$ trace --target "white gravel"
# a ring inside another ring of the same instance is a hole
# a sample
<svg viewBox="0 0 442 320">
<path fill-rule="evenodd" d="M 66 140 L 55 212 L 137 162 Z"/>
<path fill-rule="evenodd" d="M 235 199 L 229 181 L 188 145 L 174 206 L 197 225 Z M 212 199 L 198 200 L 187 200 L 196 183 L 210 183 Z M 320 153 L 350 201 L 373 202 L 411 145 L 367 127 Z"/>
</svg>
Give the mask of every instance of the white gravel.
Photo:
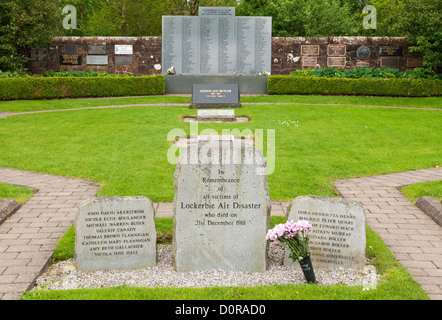
<svg viewBox="0 0 442 320">
<path fill-rule="evenodd" d="M 158 263 L 156 267 L 130 271 L 99 271 L 90 273 L 77 271 L 73 260 L 63 261 L 52 266 L 42 275 L 37 279 L 34 290 L 42 288 L 56 290 L 84 288 L 99 288 L 123 285 L 141 287 L 188 287 L 229 286 L 252 286 L 278 284 L 297 284 L 306 282 L 300 267 L 286 267 L 282 265 L 284 250 L 279 246 L 270 243 L 269 254 L 269 264 L 267 272 L 253 272 L 229 271 L 217 269 L 181 273 L 174 270 L 172 263 L 172 251 L 170 245 L 158 245 Z M 378 277 L 372 265 L 360 270 L 343 268 L 325 269 L 315 269 L 315 274 L 318 284 L 323 285 L 341 284 L 350 285 L 361 285 L 368 288 L 376 284 Z"/>
</svg>

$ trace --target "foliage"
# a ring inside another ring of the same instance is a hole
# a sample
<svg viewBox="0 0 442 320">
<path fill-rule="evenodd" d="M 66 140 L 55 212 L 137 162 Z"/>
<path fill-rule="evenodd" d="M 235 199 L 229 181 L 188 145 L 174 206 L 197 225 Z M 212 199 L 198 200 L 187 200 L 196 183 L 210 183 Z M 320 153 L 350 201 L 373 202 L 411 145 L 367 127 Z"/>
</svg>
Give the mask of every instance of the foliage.
<svg viewBox="0 0 442 320">
<path fill-rule="evenodd" d="M 43 99 L 87 97 L 120 96 L 129 96 L 144 95 L 163 94 L 165 90 L 165 79 L 161 74 L 156 76 L 128 77 L 104 77 L 100 76 L 94 77 L 35 77 L 4 79 L 0 79 L 0 100 L 29 99 Z"/>
<path fill-rule="evenodd" d="M 283 37 L 294 36 L 344 36 L 356 34 L 358 30 L 356 22 L 357 16 L 351 13 L 351 8 L 348 3 L 340 0 L 300 0 L 296 1 L 290 0 L 243 0 L 238 9 L 238 15 L 251 16 L 255 15 L 268 16 L 272 16 L 272 32 L 273 36 Z"/>
<path fill-rule="evenodd" d="M 23 70 L 25 64 L 28 60 L 23 51 L 27 48 L 32 47 L 39 47 L 50 41 L 57 32 L 57 22 L 58 20 L 56 7 L 51 0 L 41 0 L 37 1 L 31 0 L 2 0 L 0 3 L 0 70 L 14 72 Z"/>
<path fill-rule="evenodd" d="M 405 0 L 401 2 L 398 13 L 400 18 L 397 25 L 398 29 L 407 35 L 410 43 L 416 45 L 409 50 L 424 53 L 424 65 L 430 67 L 434 68 L 442 66 L 442 1 L 426 0 Z"/>
<path fill-rule="evenodd" d="M 403 73 L 394 68 L 379 68 L 373 69 L 365 67 L 347 69 L 330 67 L 328 68 L 322 68 L 301 69 L 293 71 L 290 74 L 294 76 L 310 76 L 327 77 L 350 78 L 400 78 L 423 79 L 439 79 L 438 74 L 429 68 L 420 68 L 410 69 Z"/>
<path fill-rule="evenodd" d="M 361 78 L 357 79 L 334 77 L 298 76 L 270 76 L 267 82 L 267 89 L 269 94 L 312 94 L 335 95 L 368 95 L 391 96 L 408 96 L 413 97 L 436 96 L 442 95 L 442 80 L 415 79 L 397 78 L 386 79 L 380 78 Z"/>
</svg>

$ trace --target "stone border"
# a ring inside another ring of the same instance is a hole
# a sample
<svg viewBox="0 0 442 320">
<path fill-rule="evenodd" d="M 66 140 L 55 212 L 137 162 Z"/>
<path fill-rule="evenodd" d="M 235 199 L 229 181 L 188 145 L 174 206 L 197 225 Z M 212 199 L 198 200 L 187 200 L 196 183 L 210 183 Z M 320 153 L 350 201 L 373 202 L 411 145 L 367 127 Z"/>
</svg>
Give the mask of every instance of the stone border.
<svg viewBox="0 0 442 320">
<path fill-rule="evenodd" d="M 18 203 L 13 199 L 1 199 L 0 202 L 0 225 L 9 217 L 13 214 L 21 207 L 19 203 Z"/>
<path fill-rule="evenodd" d="M 437 223 L 441 226 L 442 226 L 442 204 L 440 201 L 433 197 L 427 196 L 425 196 L 420 198 L 416 201 L 416 205 L 429 216 Z"/>
</svg>

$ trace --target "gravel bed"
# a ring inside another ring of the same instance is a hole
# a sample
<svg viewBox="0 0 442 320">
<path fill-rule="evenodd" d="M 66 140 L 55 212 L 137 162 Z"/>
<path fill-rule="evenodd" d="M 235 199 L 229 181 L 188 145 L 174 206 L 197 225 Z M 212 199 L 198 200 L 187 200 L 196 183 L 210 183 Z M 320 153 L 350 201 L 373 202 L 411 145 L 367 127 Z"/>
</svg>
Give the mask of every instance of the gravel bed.
<svg viewBox="0 0 442 320">
<path fill-rule="evenodd" d="M 134 271 L 109 271 L 83 272 L 77 271 L 72 259 L 60 262 L 52 266 L 36 280 L 36 284 L 33 290 L 41 288 L 56 290 L 84 288 L 99 288 L 123 285 L 141 287 L 191 287 L 196 288 L 214 286 L 252 286 L 278 284 L 297 284 L 306 282 L 300 267 L 286 267 L 282 265 L 284 250 L 279 246 L 270 243 L 269 252 L 269 264 L 267 272 L 252 272 L 230 271 L 216 269 L 188 272 L 175 272 L 172 263 L 172 251 L 170 245 L 158 245 L 158 266 Z M 315 274 L 318 284 L 322 285 L 343 284 L 351 286 L 358 285 L 366 286 L 375 284 L 378 279 L 373 267 L 369 266 L 361 270 L 344 268 L 322 269 L 315 269 Z"/>
</svg>

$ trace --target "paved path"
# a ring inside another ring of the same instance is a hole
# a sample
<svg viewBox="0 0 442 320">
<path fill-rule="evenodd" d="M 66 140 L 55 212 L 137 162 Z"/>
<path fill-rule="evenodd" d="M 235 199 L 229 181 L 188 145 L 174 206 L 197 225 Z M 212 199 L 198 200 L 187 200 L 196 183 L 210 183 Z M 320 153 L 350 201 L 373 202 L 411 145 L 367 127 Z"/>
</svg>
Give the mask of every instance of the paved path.
<svg viewBox="0 0 442 320">
<path fill-rule="evenodd" d="M 79 204 L 86 199 L 92 197 L 97 193 L 99 186 L 92 182 L 76 179 L 53 176 L 4 168 L 0 168 L 0 182 L 10 184 L 19 185 L 39 191 L 23 206 L 0 226 L 0 300 L 9 300 L 18 299 L 22 293 L 32 287 L 34 281 L 44 270 L 50 262 L 50 258 L 57 242 L 66 231 L 73 223 Z"/>
<path fill-rule="evenodd" d="M 36 194 L 8 220 L 0 226 L 0 300 L 11 300 L 20 298 L 21 294 L 32 287 L 35 280 L 50 263 L 50 257 L 57 242 L 74 220 L 80 202 L 94 196 L 100 187 L 94 183 L 78 179 L 66 178 L 4 168 L 0 168 L 0 182 L 18 185 L 39 190 Z M 397 188 L 406 185 L 438 180 L 442 180 L 442 168 L 432 168 L 401 173 L 335 181 L 335 186 L 343 197 L 359 201 L 365 206 L 367 214 L 367 222 L 383 239 L 399 260 L 430 295 L 431 299 L 442 299 L 442 229 L 424 213 L 403 197 Z M 173 203 L 155 203 L 156 217 L 172 217 Z M 272 215 L 285 216 L 289 202 L 272 202 Z"/>
<path fill-rule="evenodd" d="M 412 184 L 442 180 L 442 168 L 432 168 L 400 173 L 334 181 L 335 185 L 342 197 L 361 202 L 366 210 L 366 220 L 368 225 L 381 236 L 383 240 L 394 254 L 399 262 L 412 274 L 414 279 L 421 284 L 433 300 L 442 300 L 442 228 L 422 211 L 404 197 L 397 188 Z"/>
</svg>

